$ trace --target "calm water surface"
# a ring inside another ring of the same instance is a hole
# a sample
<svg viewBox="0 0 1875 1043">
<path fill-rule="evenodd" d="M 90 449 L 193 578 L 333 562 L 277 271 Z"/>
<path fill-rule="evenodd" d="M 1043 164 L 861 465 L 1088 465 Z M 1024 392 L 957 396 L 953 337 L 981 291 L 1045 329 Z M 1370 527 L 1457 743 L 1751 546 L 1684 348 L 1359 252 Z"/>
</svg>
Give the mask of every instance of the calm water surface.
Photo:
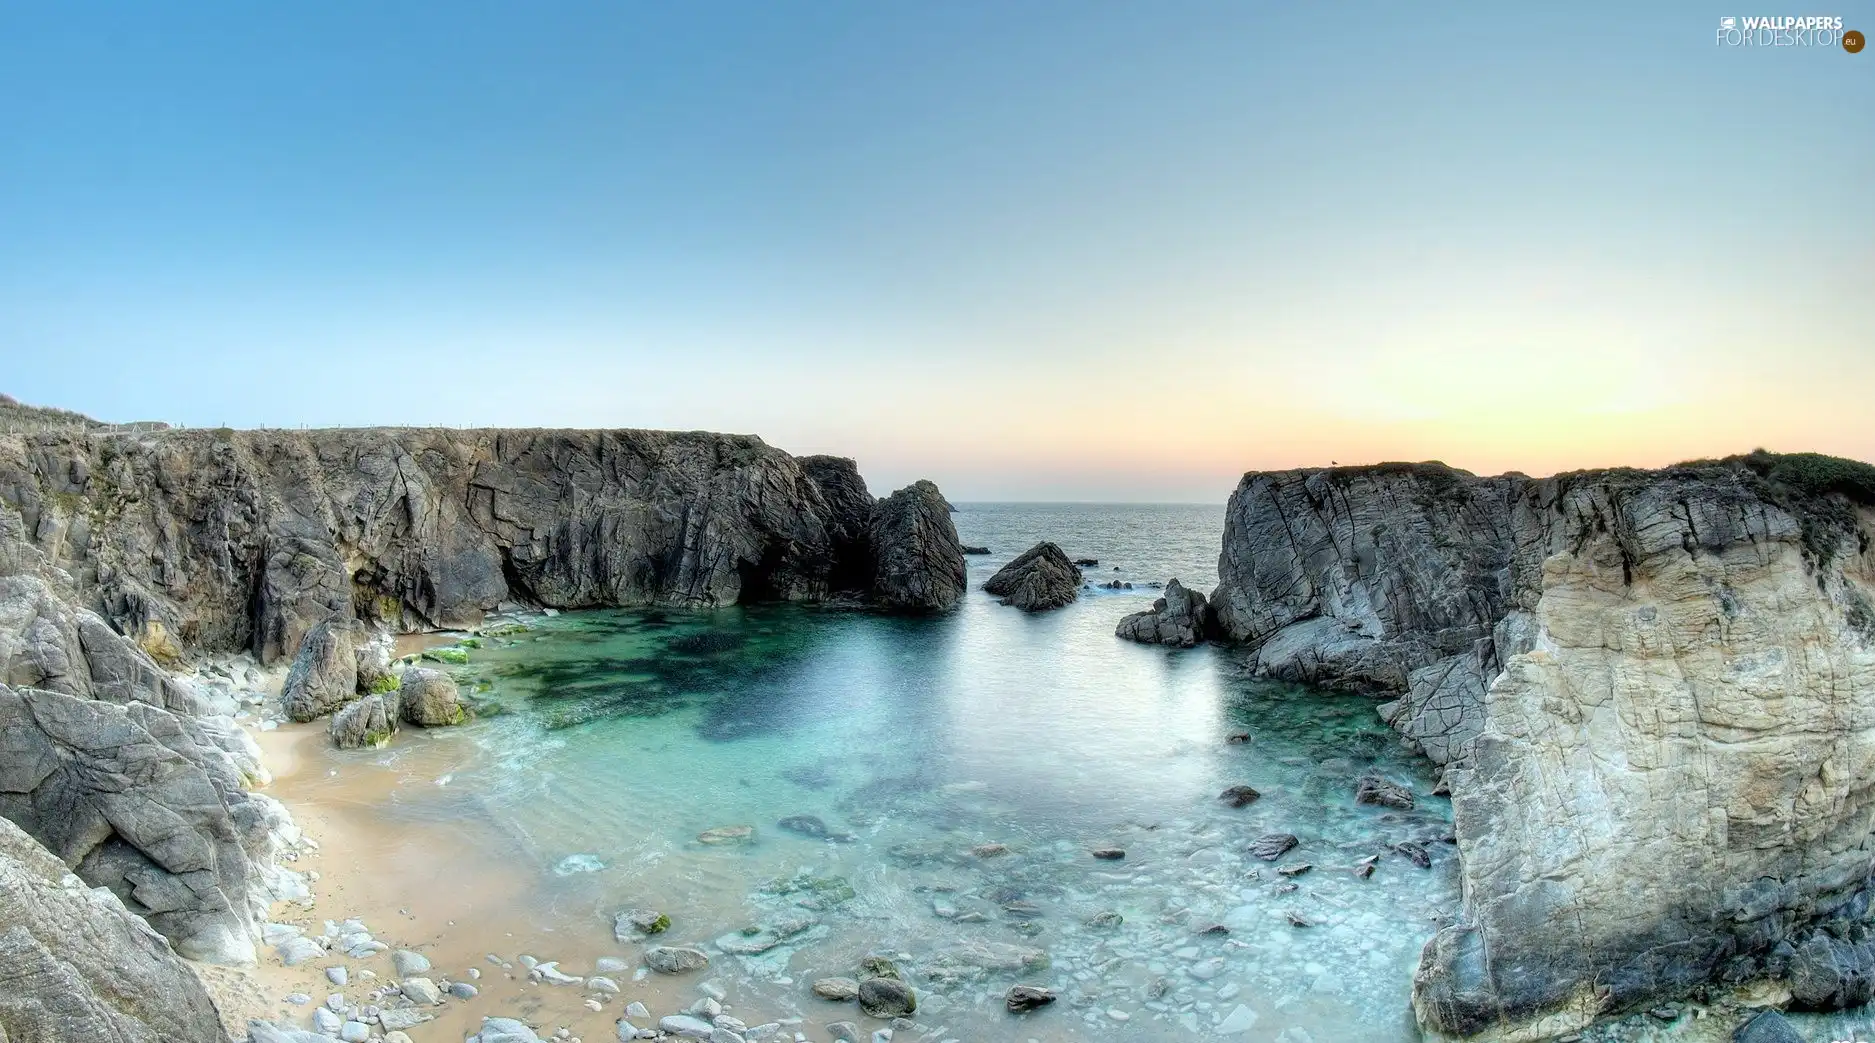
<svg viewBox="0 0 1875 1043">
<path fill-rule="evenodd" d="M 1156 596 L 1143 585 L 1175 575 L 1200 589 L 1212 586 L 1223 508 L 962 505 L 955 519 L 963 539 L 995 553 L 971 559 L 971 596 L 951 617 L 921 621 L 789 606 L 697 613 L 618 611 L 558 615 L 473 650 L 457 675 L 503 712 L 460 730 L 461 762 L 431 802 L 404 801 L 400 815 L 459 815 L 467 801 L 503 825 L 512 849 L 496 855 L 538 867 L 539 901 L 565 913 L 570 930 L 609 933 L 608 912 L 642 904 L 670 913 L 672 942 L 704 945 L 743 1009 L 800 1015 L 812 1025 L 858 1017 L 855 1008 L 813 999 L 807 987 L 818 976 L 851 975 L 864 954 L 892 953 L 921 992 L 920 1022 L 948 1037 L 1161 1040 L 1216 1038 L 1282 1042 L 1417 1039 L 1406 1003 L 1418 950 L 1457 900 L 1447 801 L 1430 795 L 1430 771 L 1378 723 L 1370 700 L 1251 680 L 1220 650 L 1168 651 L 1115 640 L 1114 622 Z M 1033 617 L 999 605 L 976 589 L 996 566 L 1043 537 L 1100 562 L 1089 581 L 1135 583 L 1134 590 L 1091 590 L 1066 610 Z M 1411 812 L 1354 805 L 1357 778 L 1381 771 L 1419 795 Z M 1015 982 L 1053 986 L 1063 1001 L 1017 1022 L 1001 1008 L 1002 993 Z M 1251 857 L 1245 845 L 1269 832 L 1295 833 L 1301 844 L 1274 863 Z M 705 829 L 753 825 L 752 843 L 712 847 L 695 839 Z M 837 839 L 803 837 L 776 824 L 797 815 L 818 816 Z M 1389 850 L 1398 841 L 1423 842 L 1435 861 L 1427 871 Z M 1221 790 L 1246 783 L 1265 795 L 1241 810 L 1218 802 Z M 1095 847 L 1124 848 L 1123 860 L 1095 860 Z M 1352 867 L 1376 854 L 1377 870 L 1363 879 Z"/>
</svg>

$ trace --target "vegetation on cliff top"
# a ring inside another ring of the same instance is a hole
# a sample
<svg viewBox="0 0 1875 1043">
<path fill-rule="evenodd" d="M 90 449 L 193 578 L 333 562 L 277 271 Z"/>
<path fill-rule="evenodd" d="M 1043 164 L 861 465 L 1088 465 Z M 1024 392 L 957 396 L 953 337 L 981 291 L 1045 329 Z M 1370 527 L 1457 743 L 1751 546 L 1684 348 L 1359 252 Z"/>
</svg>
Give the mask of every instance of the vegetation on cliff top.
<svg viewBox="0 0 1875 1043">
<path fill-rule="evenodd" d="M 1812 452 L 1776 453 L 1761 449 L 1716 460 L 1688 461 L 1678 467 L 1722 467 L 1750 473 L 1761 496 L 1795 514 L 1802 527 L 1803 548 L 1819 566 L 1831 561 L 1845 537 L 1855 537 L 1858 551 L 1866 551 L 1870 537 L 1860 527 L 1854 506 L 1875 507 L 1875 465 L 1850 459 Z"/>
</svg>

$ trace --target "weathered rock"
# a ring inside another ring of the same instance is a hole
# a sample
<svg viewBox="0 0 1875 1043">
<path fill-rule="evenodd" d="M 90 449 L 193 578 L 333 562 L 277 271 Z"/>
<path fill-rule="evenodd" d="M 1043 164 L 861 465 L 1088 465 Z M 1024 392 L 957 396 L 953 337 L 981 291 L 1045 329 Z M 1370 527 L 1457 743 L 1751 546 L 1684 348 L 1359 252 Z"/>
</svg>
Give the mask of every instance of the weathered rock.
<svg viewBox="0 0 1875 1043">
<path fill-rule="evenodd" d="M 204 722 L 137 702 L 119 705 L 36 690 L 0 687 L 0 814 L 25 829 L 91 884 L 108 888 L 173 942 L 182 955 L 215 963 L 252 962 L 268 895 L 261 867 L 270 863 L 284 815 L 276 801 L 245 791 L 243 775 Z"/>
<path fill-rule="evenodd" d="M 335 745 L 341 748 L 381 747 L 389 743 L 398 729 L 398 714 L 397 695 L 366 695 L 346 705 L 332 716 L 328 731 Z"/>
<path fill-rule="evenodd" d="M 666 974 L 679 974 L 697 971 L 709 966 L 709 956 L 696 948 L 665 946 L 652 946 L 645 951 L 643 958 L 645 965 L 655 971 Z"/>
<path fill-rule="evenodd" d="M 1125 849 L 1114 847 L 1091 848 L 1090 854 L 1095 858 L 1102 860 L 1120 860 L 1125 858 L 1126 854 Z"/>
<path fill-rule="evenodd" d="M 948 504 L 934 484 L 921 480 L 876 503 L 873 509 L 868 532 L 875 563 L 873 592 L 876 601 L 889 610 L 913 613 L 947 612 L 960 602 L 966 588 L 966 568 Z"/>
<path fill-rule="evenodd" d="M 668 930 L 671 922 L 666 914 L 653 909 L 635 908 L 619 912 L 614 919 L 615 939 L 621 942 L 633 941 Z"/>
<path fill-rule="evenodd" d="M 816 980 L 811 987 L 814 994 L 821 998 L 834 1001 L 849 1001 L 858 997 L 859 983 L 856 979 L 844 977 L 830 977 Z"/>
<path fill-rule="evenodd" d="M 282 687 L 281 704 L 288 716 L 296 721 L 310 721 L 334 711 L 356 698 L 358 685 L 357 662 L 349 623 L 336 619 L 327 619 L 307 631 Z"/>
<path fill-rule="evenodd" d="M 713 846 L 721 846 L 742 845 L 752 843 L 755 837 L 754 827 L 747 825 L 733 825 L 708 829 L 698 834 L 697 841 L 703 844 Z"/>
<path fill-rule="evenodd" d="M 1008 563 L 983 585 L 984 591 L 1001 598 L 1003 603 L 1031 612 L 1044 611 L 1065 606 L 1078 598 L 1082 578 L 1079 570 L 1053 542 L 1041 542 Z"/>
<path fill-rule="evenodd" d="M 145 651 L 118 634 L 96 613 L 72 606 L 71 600 L 40 575 L 0 575 L 0 682 L 121 704 L 140 702 L 188 714 L 205 712 L 202 697 L 186 683 L 172 678 Z M 0 506 L 0 558 L 10 553 L 27 558 L 19 567 L 42 567 L 43 556 L 24 543 L 17 513 Z"/>
<path fill-rule="evenodd" d="M 0 1038 L 13 1043 L 66 1043 L 81 1040 L 145 1043 L 188 1041 L 227 1043 L 216 1007 L 192 969 L 178 957 L 167 942 L 108 893 L 89 889 L 56 857 L 10 821 L 0 820 L 0 984 Z"/>
<path fill-rule="evenodd" d="M 1250 844 L 1247 850 L 1252 856 L 1265 860 L 1273 861 L 1296 847 L 1300 841 L 1295 835 L 1284 833 L 1272 833 L 1261 836 Z"/>
<path fill-rule="evenodd" d="M 1005 1006 L 1012 1013 L 1025 1013 L 1056 1002 L 1057 997 L 1053 991 L 1044 987 L 1024 985 L 1014 985 L 1005 994 Z"/>
<path fill-rule="evenodd" d="M 1127 615 L 1118 624 L 1115 632 L 1117 637 L 1143 643 L 1155 643 L 1187 648 L 1194 646 L 1206 638 L 1210 625 L 1210 608 L 1204 595 L 1187 589 L 1174 577 L 1167 583 L 1164 596 L 1155 600 L 1152 609 Z"/>
<path fill-rule="evenodd" d="M 512 1018 L 484 1016 L 478 1034 L 469 1037 L 465 1043 L 541 1043 L 539 1036 L 525 1023 Z"/>
<path fill-rule="evenodd" d="M 1810 928 L 1868 905 L 1867 825 L 1875 793 L 1857 781 L 1875 766 L 1875 737 L 1847 723 L 1875 710 L 1875 470 L 1843 460 L 1759 455 L 1667 469 L 1479 479 L 1435 464 L 1248 475 L 1232 498 L 1214 608 L 1223 634 L 1250 645 L 1262 672 L 1396 694 L 1382 715 L 1448 770 L 1465 906 L 1426 948 L 1415 984 L 1415 1009 L 1424 1028 L 1450 1035 L 1588 1015 L 1582 996 L 1597 988 L 1594 1010 L 1648 1009 L 1709 982 L 1775 975 L 1783 950 L 1810 945 L 1805 987 L 1815 1003 L 1861 994 L 1851 976 L 1831 984 L 1844 955 Z"/>
<path fill-rule="evenodd" d="M 1228 788 L 1220 793 L 1218 800 L 1234 808 L 1241 808 L 1260 799 L 1262 793 L 1247 785 L 1236 785 Z"/>
<path fill-rule="evenodd" d="M 400 715 L 403 721 L 422 727 L 438 727 L 461 723 L 465 717 L 457 684 L 449 675 L 440 670 L 412 666 L 402 671 L 397 696 Z"/>
<path fill-rule="evenodd" d="M 557 607 L 658 604 L 717 605 L 766 600 L 814 600 L 842 588 L 868 592 L 892 609 L 948 607 L 963 590 L 961 556 L 942 496 L 928 482 L 895 505 L 875 508 L 850 460 L 796 459 L 752 437 L 673 432 L 401 429 L 306 431 L 143 431 L 116 435 L 58 428 L 0 435 L 0 506 L 16 518 L 21 543 L 72 578 L 74 606 L 90 608 L 148 650 L 252 648 L 265 664 L 296 656 L 306 633 L 327 620 L 360 618 L 393 631 L 473 625 L 502 601 Z"/>
<path fill-rule="evenodd" d="M 360 628 L 353 636 L 353 646 L 357 691 L 362 694 L 383 694 L 397 687 L 400 679 L 392 672 L 392 656 L 394 642 L 390 634 L 381 628 L 367 630 Z"/>
<path fill-rule="evenodd" d="M 962 547 L 962 552 L 968 556 L 976 556 L 989 555 L 991 552 L 990 548 L 983 546 L 976 546 L 966 545 Z"/>
<path fill-rule="evenodd" d="M 902 981 L 895 978 L 881 977 L 869 977 L 859 983 L 857 998 L 861 1010 L 869 1016 L 880 1018 L 905 1017 L 915 1012 L 917 1003 L 914 990 Z"/>
<path fill-rule="evenodd" d="M 1411 790 L 1405 786 L 1375 774 L 1368 774 L 1358 781 L 1355 797 L 1355 803 L 1381 806 L 1410 811 L 1415 805 L 1415 799 Z"/>
</svg>

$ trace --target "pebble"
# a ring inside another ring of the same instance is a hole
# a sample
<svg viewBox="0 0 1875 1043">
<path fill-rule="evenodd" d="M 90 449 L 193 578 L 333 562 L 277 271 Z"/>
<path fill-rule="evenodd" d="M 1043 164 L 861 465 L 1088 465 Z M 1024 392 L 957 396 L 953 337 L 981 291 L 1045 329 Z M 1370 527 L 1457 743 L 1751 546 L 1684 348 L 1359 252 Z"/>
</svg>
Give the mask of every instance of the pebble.
<svg viewBox="0 0 1875 1043">
<path fill-rule="evenodd" d="M 479 991 L 475 986 L 465 982 L 453 982 L 449 987 L 449 993 L 459 999 L 471 999 L 476 997 Z"/>
<path fill-rule="evenodd" d="M 610 974 L 623 972 L 629 969 L 629 965 L 625 960 L 615 957 L 600 957 L 595 963 L 595 970 L 600 974 Z"/>
<path fill-rule="evenodd" d="M 293 993 L 286 997 L 286 1002 L 299 1006 L 303 1006 L 309 1004 L 312 999 L 310 995 L 303 993 Z"/>
<path fill-rule="evenodd" d="M 419 953 L 407 950 L 398 950 L 392 954 L 392 964 L 399 979 L 423 974 L 432 968 L 431 962 Z"/>
<path fill-rule="evenodd" d="M 314 1010 L 312 1016 L 312 1023 L 315 1031 L 329 1036 L 338 1034 L 343 1024 L 342 1019 L 331 1010 L 325 1007 L 319 1007 Z"/>
<path fill-rule="evenodd" d="M 356 1021 L 346 1021 L 340 1029 L 340 1039 L 346 1043 L 367 1043 L 371 1037 L 371 1028 L 364 1023 Z"/>
<path fill-rule="evenodd" d="M 347 985 L 349 981 L 349 975 L 347 969 L 343 966 L 332 966 L 325 969 L 325 976 L 331 984 L 342 987 Z"/>
<path fill-rule="evenodd" d="M 626 1007 L 626 1014 L 629 1016 L 642 1018 L 651 1016 L 648 1009 L 642 1002 L 634 1001 Z"/>
<path fill-rule="evenodd" d="M 689 1015 L 670 1015 L 659 1020 L 659 1029 L 671 1035 L 700 1040 L 709 1040 L 716 1029 L 711 1023 Z"/>
<path fill-rule="evenodd" d="M 620 986 L 611 978 L 600 976 L 594 976 L 585 980 L 585 987 L 591 991 L 612 994 L 619 994 Z"/>
</svg>

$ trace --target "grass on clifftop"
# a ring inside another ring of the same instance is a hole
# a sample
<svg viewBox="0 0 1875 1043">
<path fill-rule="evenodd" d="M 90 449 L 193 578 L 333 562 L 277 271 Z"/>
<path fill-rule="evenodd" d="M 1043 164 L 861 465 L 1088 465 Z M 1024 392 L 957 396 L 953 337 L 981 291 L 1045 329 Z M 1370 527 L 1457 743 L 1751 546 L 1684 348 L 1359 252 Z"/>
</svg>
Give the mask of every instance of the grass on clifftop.
<svg viewBox="0 0 1875 1043">
<path fill-rule="evenodd" d="M 1819 566 L 1829 563 L 1844 537 L 1854 534 L 1860 548 L 1865 550 L 1868 537 L 1861 530 L 1852 504 L 1875 508 L 1875 465 L 1850 459 L 1809 452 L 1777 454 L 1760 448 L 1751 452 L 1715 460 L 1689 461 L 1679 467 L 1722 467 L 1747 470 L 1758 479 L 1764 496 L 1792 511 L 1801 523 L 1804 548 Z"/>
</svg>

